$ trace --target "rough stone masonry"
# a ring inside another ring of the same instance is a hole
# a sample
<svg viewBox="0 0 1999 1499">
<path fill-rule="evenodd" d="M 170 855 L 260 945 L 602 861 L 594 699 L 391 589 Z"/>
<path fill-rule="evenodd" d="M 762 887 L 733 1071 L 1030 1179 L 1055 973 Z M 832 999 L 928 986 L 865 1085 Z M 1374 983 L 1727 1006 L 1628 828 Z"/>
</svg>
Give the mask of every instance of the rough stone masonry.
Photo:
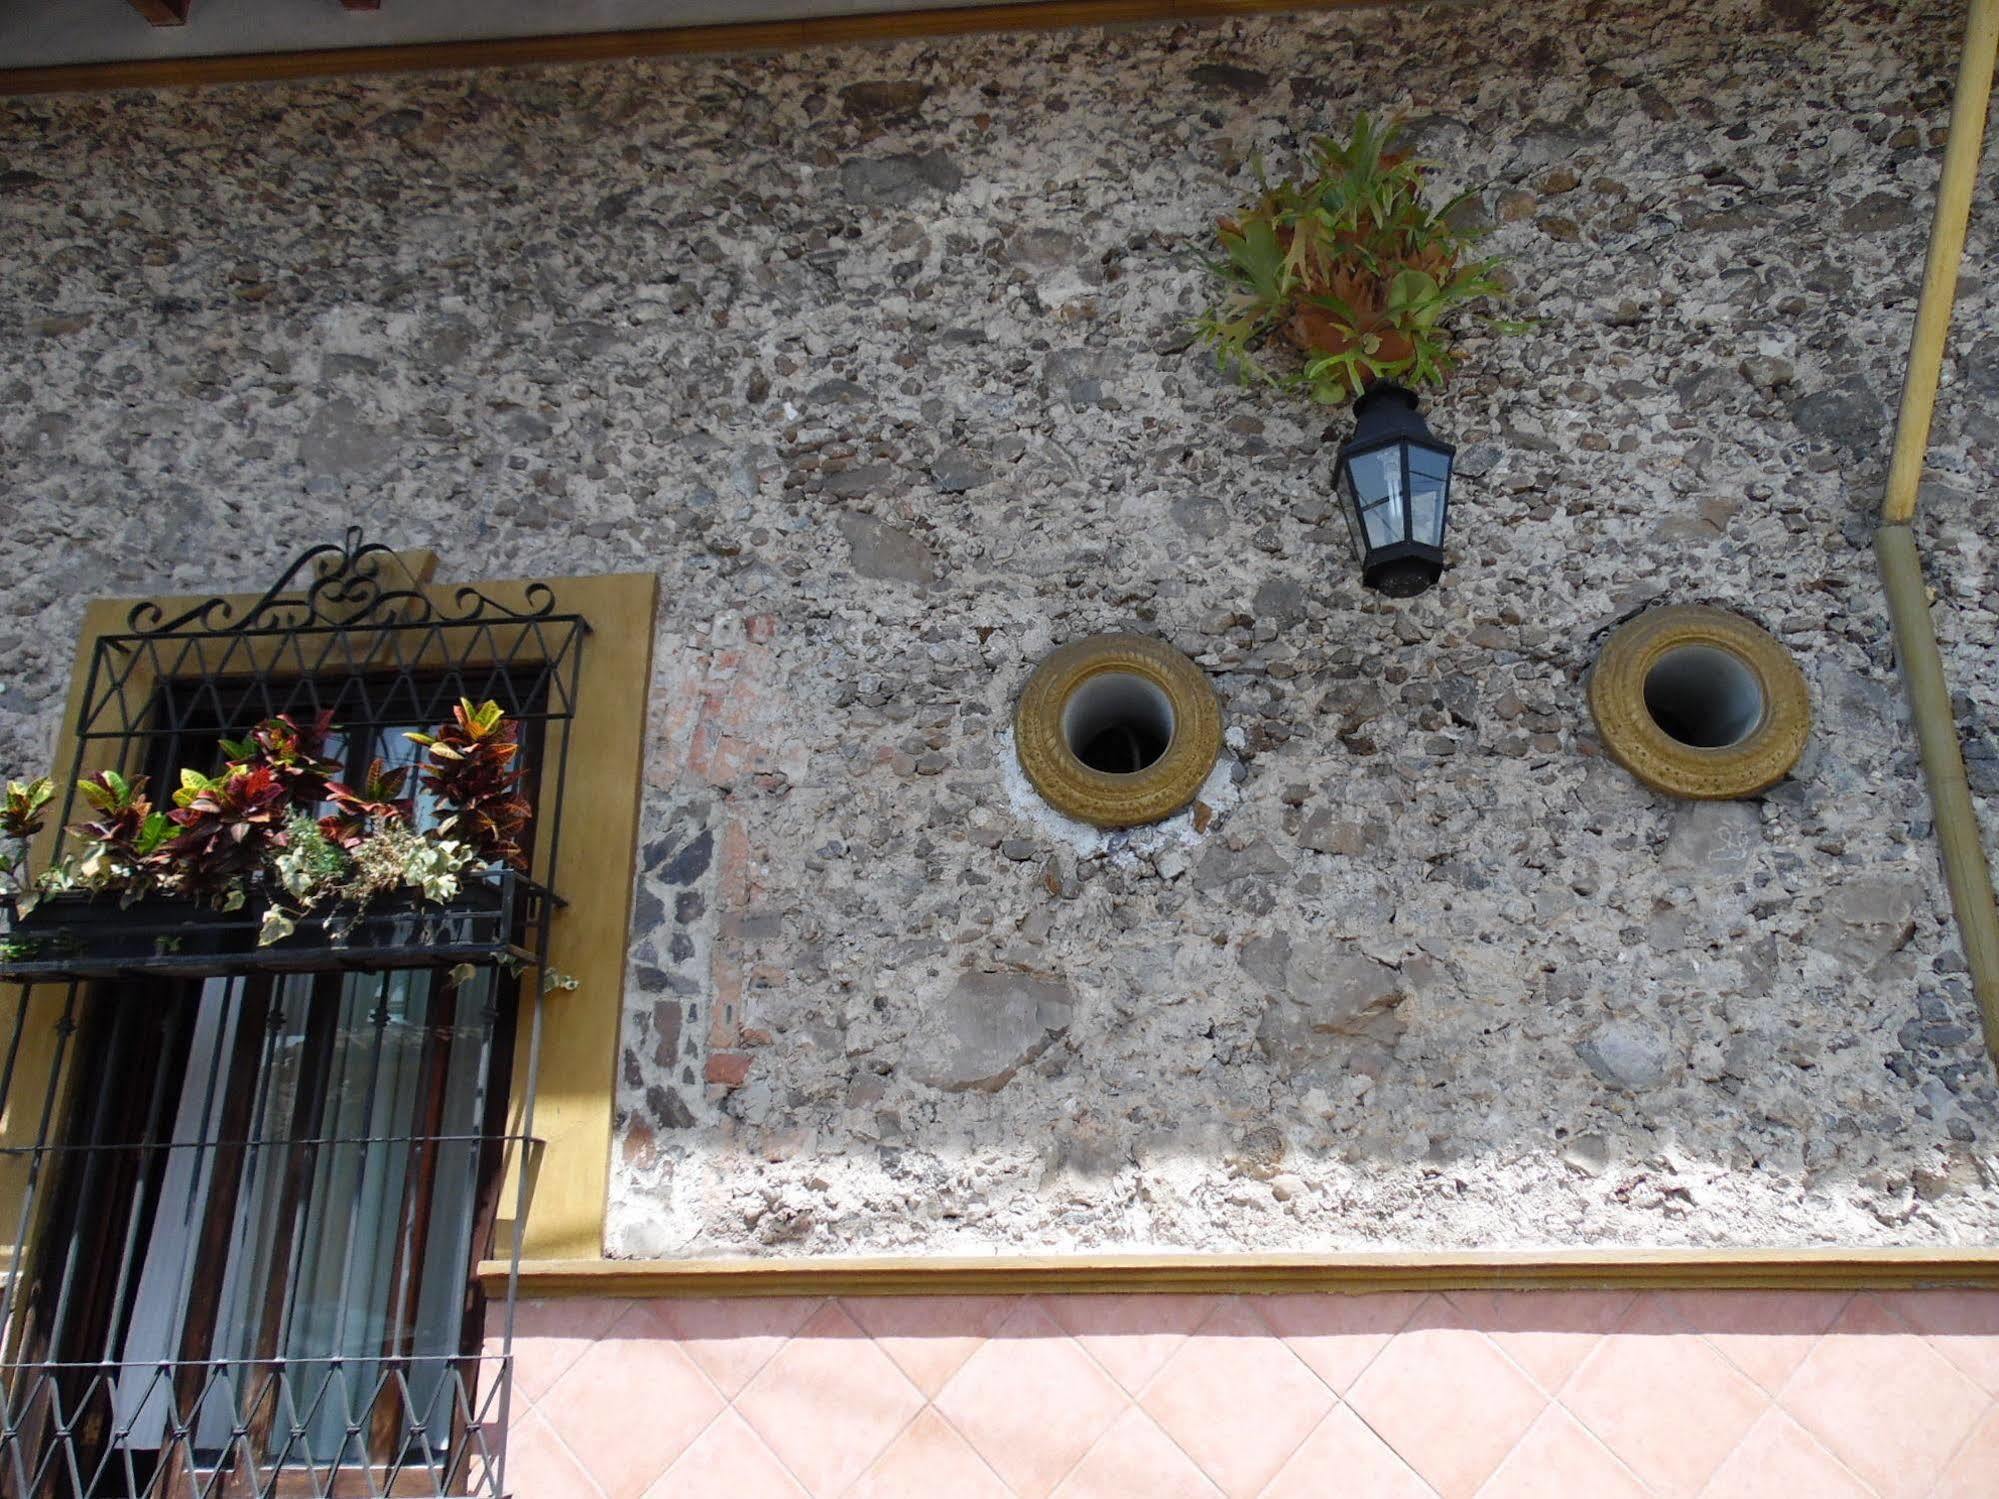
<svg viewBox="0 0 1999 1499">
<path fill-rule="evenodd" d="M 630 1256 L 1004 1249 L 1994 1243 L 1999 1103 L 1945 901 L 1868 542 L 1914 299 L 1960 21 L 1956 5 L 1717 0 L 1667 7 L 1560 0 L 1544 5 L 1459 4 L 729 59 L 9 101 L 0 105 L 0 431 L 6 500 L 0 768 L 37 774 L 49 755 L 82 602 L 92 595 L 260 587 L 295 551 L 360 522 L 375 538 L 438 549 L 453 579 L 653 569 L 663 576 L 637 904 L 621 1052 L 611 1247 Z M 1401 116 L 1449 189 L 1471 186 L 1533 336 L 1476 341 L 1431 422 L 1461 445 L 1450 575 L 1420 600 L 1383 602 L 1360 589 L 1329 488 L 1345 417 L 1230 386 L 1188 342 L 1211 221 L 1252 191 L 1252 170 L 1366 110 Z M 1677 805 L 1638 788 L 1593 743 L 1581 683 L 1606 629 L 1655 601 L 1718 602 L 1760 619 L 1800 656 L 1819 723 L 1795 776 L 1751 804 Z M 1013 694 L 1051 645 L 1114 627 L 1157 632 L 1208 670 L 1227 707 L 1230 747 L 1196 817 L 1109 837 L 1060 823 L 1020 786 L 1005 733 Z M 1920 524 L 1985 827 L 1999 827 L 1992 476 L 1999 449 L 1999 175 L 1987 161 Z"/>
</svg>

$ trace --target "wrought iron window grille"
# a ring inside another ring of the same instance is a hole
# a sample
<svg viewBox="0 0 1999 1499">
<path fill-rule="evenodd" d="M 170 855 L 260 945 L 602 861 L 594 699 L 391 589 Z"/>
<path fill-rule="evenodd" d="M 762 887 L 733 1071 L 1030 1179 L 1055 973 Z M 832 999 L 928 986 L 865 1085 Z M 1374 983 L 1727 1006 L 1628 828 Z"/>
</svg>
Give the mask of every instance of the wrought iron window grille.
<svg viewBox="0 0 1999 1499">
<path fill-rule="evenodd" d="M 258 903 L 225 913 L 180 900 L 50 899 L 9 932 L 0 977 L 19 984 L 0 1071 L 0 1189 L 15 1205 L 0 1374 L 0 1499 L 135 1499 L 141 1495 L 503 1495 L 517 1262 L 540 1146 L 532 1133 L 544 987 L 517 975 L 546 965 L 557 895 L 537 876 L 555 868 L 586 621 L 542 583 L 488 589 L 413 586 L 393 551 L 350 531 L 343 543 L 308 549 L 252 604 L 217 597 L 180 609 L 144 601 L 95 642 L 85 675 L 57 828 L 77 821 L 75 782 L 100 767 L 159 775 L 175 764 L 212 765 L 216 741 L 283 712 L 301 721 L 330 710 L 349 774 L 467 699 L 496 701 L 519 728 L 533 805 L 528 868 L 469 872 L 453 901 L 383 900 L 351 913 L 316 912 L 280 942 L 257 946 Z M 513 1265 L 502 1304 L 489 1307 L 471 1272 L 482 1257 Z"/>
</svg>

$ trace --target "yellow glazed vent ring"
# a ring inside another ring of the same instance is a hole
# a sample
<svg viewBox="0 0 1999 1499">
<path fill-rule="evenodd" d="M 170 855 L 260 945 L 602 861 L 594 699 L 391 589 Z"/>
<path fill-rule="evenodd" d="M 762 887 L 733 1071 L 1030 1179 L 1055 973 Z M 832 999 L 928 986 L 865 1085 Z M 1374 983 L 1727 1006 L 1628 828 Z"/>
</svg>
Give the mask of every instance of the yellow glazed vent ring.
<svg viewBox="0 0 1999 1499">
<path fill-rule="evenodd" d="M 1809 694 L 1803 673 L 1788 649 L 1761 627 L 1733 612 L 1706 606 L 1672 606 L 1645 613 L 1613 631 L 1599 656 L 1587 685 L 1591 712 L 1609 755 L 1646 785 L 1665 794 L 1692 799 L 1733 799 L 1756 795 L 1788 775 L 1803 751 L 1812 721 Z"/>
<path fill-rule="evenodd" d="M 1161 641 L 1129 633 L 1089 637 L 1060 647 L 1042 661 L 1024 687 L 1015 712 L 1016 751 L 1023 771 L 1041 797 L 1062 814 L 1108 829 L 1157 822 L 1183 809 L 1194 799 L 1218 759 L 1222 742 L 1222 709 L 1207 676 L 1184 655 Z"/>
</svg>

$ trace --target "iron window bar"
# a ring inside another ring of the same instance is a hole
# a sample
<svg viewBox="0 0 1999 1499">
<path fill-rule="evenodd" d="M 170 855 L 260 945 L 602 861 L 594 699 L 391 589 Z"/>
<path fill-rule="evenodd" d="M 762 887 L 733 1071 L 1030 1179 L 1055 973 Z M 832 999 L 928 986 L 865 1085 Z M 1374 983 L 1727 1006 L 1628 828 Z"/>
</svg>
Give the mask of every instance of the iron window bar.
<svg viewBox="0 0 1999 1499">
<path fill-rule="evenodd" d="M 0 1423 L 0 1492 L 72 1499 L 159 1499 L 277 1493 L 322 1499 L 437 1494 L 503 1499 L 503 1403 L 511 1359 L 496 1356 L 473 1359 L 409 1359 L 357 1387 L 347 1375 L 352 1359 L 164 1361 L 142 1368 L 143 1382 L 131 1385 L 132 1365 L 108 1362 L 0 1366 L 7 1397 Z M 38 1424 L 66 1433 L 94 1420 L 114 1438 L 91 1455 L 72 1442 L 28 1443 L 20 1433 Z M 137 1450 L 127 1440 L 148 1408 L 156 1406 L 165 1441 Z M 400 1444 L 390 1457 L 375 1456 L 367 1437 L 391 1422 Z M 330 1426 L 336 1435 L 332 1450 L 312 1441 L 315 1424 Z M 200 1372 L 191 1401 L 183 1395 L 190 1370 Z M 203 1429 L 220 1429 L 218 1440 L 202 1441 Z M 437 1441 L 440 1428 L 456 1438 Z"/>
<path fill-rule="evenodd" d="M 504 602 L 477 588 L 398 587 L 396 554 L 350 530 L 343 543 L 306 550 L 251 605 L 218 596 L 181 609 L 144 601 L 96 642 L 87 668 L 55 843 L 77 816 L 75 782 L 91 769 L 158 773 L 275 714 L 332 715 L 347 759 L 361 761 L 392 731 L 442 722 L 457 699 L 494 700 L 519 725 L 533 809 L 529 868 L 469 871 L 454 902 L 387 900 L 352 914 L 307 913 L 287 939 L 257 947 L 258 903 L 229 914 L 148 897 L 128 909 L 49 898 L 10 931 L 0 979 L 21 985 L 0 1059 L 0 1187 L 16 1200 L 0 1361 L 0 1499 L 369 1494 L 502 1499 L 521 1241 L 542 1146 L 533 1131 L 545 986 L 512 975 L 548 966 L 551 916 L 564 902 L 535 872 L 556 869 L 586 621 L 537 581 Z M 162 1235 L 185 1218 L 170 1282 L 222 1266 L 265 1305 L 261 1347 L 134 1349 L 132 1327 Z M 327 1214 L 373 1195 L 390 1281 L 357 1256 L 359 1206 L 339 1222 Z M 302 1279 L 316 1234 L 346 1239 L 337 1274 L 314 1259 L 316 1304 Z M 441 1233 L 457 1288 L 446 1295 L 423 1267 Z M 510 1265 L 491 1307 L 472 1269 L 497 1256 Z M 446 1169 L 461 1175 L 443 1228 L 431 1214 Z M 424 1317 L 456 1329 L 450 1349 L 425 1345 Z M 275 1193 L 273 1213 L 239 1211 L 247 1193 Z M 354 1296 L 394 1298 L 356 1319 Z M 526 1008 L 517 1029 L 505 992 Z"/>
<path fill-rule="evenodd" d="M 152 897 L 125 908 L 113 900 L 46 899 L 24 920 L 17 919 L 10 933 L 10 955 L 0 956 L 0 981 L 234 976 L 253 973 L 354 972 L 454 964 L 529 966 L 538 963 L 540 931 L 552 911 L 567 904 L 548 887 L 509 869 L 494 869 L 468 875 L 458 896 L 442 904 L 408 898 L 379 900 L 358 913 L 315 911 L 298 918 L 294 932 L 268 945 L 258 945 L 265 903 L 254 898 L 238 911 L 222 911 L 170 897 Z"/>
</svg>

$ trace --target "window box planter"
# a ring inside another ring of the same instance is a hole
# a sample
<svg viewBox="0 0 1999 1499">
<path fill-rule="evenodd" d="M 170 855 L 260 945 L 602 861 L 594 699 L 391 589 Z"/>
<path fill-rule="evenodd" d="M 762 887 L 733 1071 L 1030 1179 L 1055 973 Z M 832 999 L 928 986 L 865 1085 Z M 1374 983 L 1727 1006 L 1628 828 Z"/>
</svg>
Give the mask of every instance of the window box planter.
<svg viewBox="0 0 1999 1499">
<path fill-rule="evenodd" d="M 63 894 L 44 897 L 24 919 L 9 909 L 9 924 L 0 949 L 0 981 L 21 983 L 121 978 L 148 975 L 194 978 L 260 974 L 532 962 L 539 927 L 557 900 L 550 891 L 512 870 L 487 870 L 467 879 L 456 897 L 440 905 L 411 892 L 382 897 L 360 912 L 337 908 L 306 913 L 288 936 L 264 946 L 257 941 L 270 901 L 257 895 L 229 913 L 176 898 L 148 897 L 123 906 L 115 896 Z"/>
</svg>

